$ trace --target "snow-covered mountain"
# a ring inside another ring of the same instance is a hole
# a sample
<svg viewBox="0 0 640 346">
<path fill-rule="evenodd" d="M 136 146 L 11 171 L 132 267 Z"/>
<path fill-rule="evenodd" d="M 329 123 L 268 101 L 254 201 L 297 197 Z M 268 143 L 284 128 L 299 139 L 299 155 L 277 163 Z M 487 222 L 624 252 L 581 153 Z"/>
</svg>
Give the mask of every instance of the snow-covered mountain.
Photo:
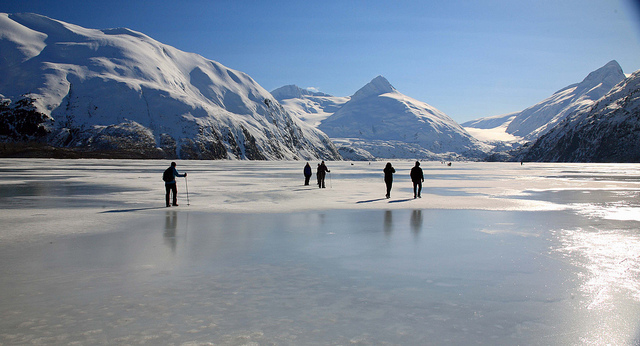
<svg viewBox="0 0 640 346">
<path fill-rule="evenodd" d="M 338 97 L 318 92 L 314 92 L 307 89 L 303 89 L 295 85 L 286 85 L 270 92 L 276 100 L 285 107 L 288 112 L 297 116 L 297 117 L 313 127 L 317 127 L 321 122 L 333 114 L 349 100 L 349 97 Z"/>
<path fill-rule="evenodd" d="M 640 162 L 640 96 L 640 69 L 618 84 L 589 108 L 576 111 L 539 139 L 527 150 L 521 156 L 521 160 L 532 161 L 575 162 Z"/>
<path fill-rule="evenodd" d="M 432 106 L 404 95 L 396 90 L 384 77 L 378 76 L 359 90 L 341 107 L 334 114 L 322 121 L 318 128 L 335 140 L 340 139 L 340 151 L 344 157 L 349 150 L 364 150 L 379 158 L 409 158 L 450 159 L 462 156 L 470 158 L 478 158 L 484 156 L 489 147 L 473 137 L 452 119 Z"/>
<path fill-rule="evenodd" d="M 484 118 L 468 122 L 462 124 L 465 128 L 492 129 L 503 127 L 507 133 L 527 141 L 535 140 L 555 126 L 567 116 L 577 111 L 588 109 L 597 100 L 610 91 L 612 87 L 623 80 L 625 76 L 619 64 L 615 61 L 611 61 L 602 67 L 590 73 L 582 82 L 570 85 L 558 91 L 546 99 L 520 112 L 494 117 Z"/>
<path fill-rule="evenodd" d="M 118 153 L 136 157 L 159 157 L 193 159 L 340 159 L 337 150 L 327 136 L 288 113 L 270 94 L 247 75 L 195 54 L 184 52 L 154 40 L 144 34 L 123 28 L 100 30 L 88 29 L 34 14 L 0 14 L 0 134 L 4 142 L 37 141 L 58 147 L 75 148 L 87 152 L 97 151 Z"/>
</svg>

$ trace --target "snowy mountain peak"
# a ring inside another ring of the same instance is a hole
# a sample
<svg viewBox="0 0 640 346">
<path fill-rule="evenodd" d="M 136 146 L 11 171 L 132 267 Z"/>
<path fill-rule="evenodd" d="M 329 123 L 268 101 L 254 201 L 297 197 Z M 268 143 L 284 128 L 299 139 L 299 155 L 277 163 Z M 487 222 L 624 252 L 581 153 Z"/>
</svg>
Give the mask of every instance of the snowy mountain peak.
<svg viewBox="0 0 640 346">
<path fill-rule="evenodd" d="M 365 97 L 378 96 L 387 93 L 396 92 L 396 89 L 391 85 L 387 79 L 382 76 L 378 76 L 356 92 L 352 97 L 352 99 L 367 98 Z"/>
<path fill-rule="evenodd" d="M 614 60 L 589 74 L 582 82 L 570 85 L 558 91 L 548 98 L 518 113 L 506 129 L 508 133 L 530 140 L 536 139 L 545 133 L 572 112 L 588 108 L 597 100 L 611 90 L 616 84 L 625 79 L 625 75 L 618 63 Z"/>
<path fill-rule="evenodd" d="M 589 73 L 581 82 L 572 84 L 557 91 L 544 100 L 522 111 L 503 116 L 485 118 L 465 123 L 462 126 L 480 129 L 492 129 L 496 130 L 500 127 L 506 127 L 506 133 L 529 141 L 535 140 L 546 133 L 569 115 L 575 112 L 590 108 L 596 101 L 608 92 L 617 84 L 626 78 L 624 73 L 617 61 L 613 60 L 603 66 Z"/>
<path fill-rule="evenodd" d="M 23 27 L 23 30 L 31 30 L 42 33 L 46 33 L 47 44 L 58 42 L 87 42 L 86 36 L 94 36 L 98 30 L 92 29 L 88 29 L 75 25 L 56 20 L 42 15 L 31 13 L 18 13 L 16 14 L 2 14 L 12 21 L 19 24 Z"/>
<path fill-rule="evenodd" d="M 275 99 L 279 100 L 283 100 L 296 98 L 300 98 L 304 96 L 320 96 L 331 97 L 331 95 L 320 92 L 316 92 L 306 89 L 301 88 L 296 85 L 287 85 L 276 89 L 271 92 Z"/>
<path fill-rule="evenodd" d="M 407 96 L 398 91 L 382 76 L 378 76 L 355 93 L 347 103 L 320 124 L 318 128 L 334 139 L 342 141 L 342 154 L 348 156 L 348 151 L 368 151 L 372 157 L 397 158 L 414 158 L 419 157 L 433 159 L 462 155 L 468 157 L 480 157 L 484 155 L 485 146 L 470 135 L 448 116 L 430 105 Z"/>
<path fill-rule="evenodd" d="M 524 151 L 524 160 L 531 161 L 580 162 L 640 162 L 640 151 L 637 144 L 640 140 L 640 69 L 614 87 L 591 107 L 574 112 L 538 140 L 529 149 Z"/>
<path fill-rule="evenodd" d="M 0 130 L 0 142 L 37 142 L 60 149 L 70 149 L 83 153 L 108 153 L 119 157 L 205 159 L 309 159 L 313 158 L 340 159 L 339 154 L 327 136 L 292 116 L 263 88 L 248 75 L 193 53 L 184 52 L 159 42 L 142 33 L 123 28 L 101 30 L 85 28 L 35 14 L 0 14 Z"/>
<path fill-rule="evenodd" d="M 624 75 L 622 68 L 616 60 L 612 60 L 606 64 L 602 67 L 588 74 L 588 76 L 579 84 L 588 84 L 599 83 L 613 78 L 618 81 L 612 84 L 619 82 L 619 77 Z"/>
</svg>

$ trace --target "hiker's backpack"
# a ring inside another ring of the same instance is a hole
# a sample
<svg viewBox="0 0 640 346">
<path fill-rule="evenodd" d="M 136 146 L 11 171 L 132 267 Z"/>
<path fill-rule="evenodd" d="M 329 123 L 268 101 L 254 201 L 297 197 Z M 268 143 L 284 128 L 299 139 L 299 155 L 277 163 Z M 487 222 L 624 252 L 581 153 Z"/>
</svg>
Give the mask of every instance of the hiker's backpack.
<svg viewBox="0 0 640 346">
<path fill-rule="evenodd" d="M 166 169 L 163 174 L 163 181 L 168 182 L 170 182 L 174 180 L 173 167 L 170 167 Z"/>
</svg>

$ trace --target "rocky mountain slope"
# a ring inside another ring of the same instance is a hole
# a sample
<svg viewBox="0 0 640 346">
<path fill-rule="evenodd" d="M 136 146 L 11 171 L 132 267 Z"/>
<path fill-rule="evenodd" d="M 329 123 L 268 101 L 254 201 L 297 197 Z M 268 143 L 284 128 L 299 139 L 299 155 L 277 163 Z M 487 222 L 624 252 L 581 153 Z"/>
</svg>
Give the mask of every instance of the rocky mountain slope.
<svg viewBox="0 0 640 346">
<path fill-rule="evenodd" d="M 519 155 L 519 159 L 527 161 L 576 162 L 640 162 L 640 103 L 640 71 L 637 71 L 621 82 L 589 108 L 576 111 L 538 140 L 529 148 Z"/>
<path fill-rule="evenodd" d="M 602 67 L 590 73 L 579 83 L 570 85 L 556 92 L 546 99 L 520 112 L 500 116 L 485 118 L 463 123 L 461 126 L 482 129 L 488 129 L 500 127 L 506 125 L 505 132 L 520 138 L 524 141 L 534 141 L 559 123 L 570 114 L 590 107 L 600 98 L 610 91 L 612 87 L 623 80 L 625 76 L 619 64 L 615 61 L 611 61 Z"/>
<path fill-rule="evenodd" d="M 34 14 L 0 14 L 0 140 L 11 145 L 33 142 L 57 148 L 65 148 L 84 153 L 106 153 L 115 157 L 158 157 L 192 159 L 340 159 L 338 151 L 326 135 L 289 114 L 271 95 L 247 75 L 195 54 L 183 52 L 138 32 L 123 28 L 100 30 L 88 29 Z"/>
</svg>

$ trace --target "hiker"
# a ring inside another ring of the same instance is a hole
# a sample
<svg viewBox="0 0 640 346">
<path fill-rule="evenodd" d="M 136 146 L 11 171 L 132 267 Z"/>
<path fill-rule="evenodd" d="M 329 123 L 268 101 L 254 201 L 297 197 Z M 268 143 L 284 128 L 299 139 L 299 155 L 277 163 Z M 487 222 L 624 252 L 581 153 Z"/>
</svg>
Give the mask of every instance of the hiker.
<svg viewBox="0 0 640 346">
<path fill-rule="evenodd" d="M 305 179 L 305 181 L 304 186 L 309 185 L 309 182 L 312 175 L 312 170 L 310 164 L 307 162 L 305 166 L 303 171 Z"/>
<path fill-rule="evenodd" d="M 165 182 L 166 196 L 166 207 L 170 207 L 170 193 L 173 193 L 172 206 L 178 206 L 177 201 L 177 187 L 175 177 L 186 177 L 188 173 L 179 174 L 176 168 L 176 163 L 171 161 L 171 166 L 164 171 L 163 175 L 163 179 Z"/>
<path fill-rule="evenodd" d="M 325 188 L 325 179 L 326 173 L 330 172 L 330 170 L 326 166 L 324 161 L 322 161 L 318 166 L 317 172 L 317 176 L 319 188 Z"/>
<path fill-rule="evenodd" d="M 421 198 L 421 197 L 422 182 L 424 182 L 424 177 L 422 169 L 418 166 L 420 166 L 420 162 L 416 161 L 415 166 L 411 169 L 410 174 L 411 179 L 413 183 L 414 199 L 417 198 Z"/>
<path fill-rule="evenodd" d="M 383 170 L 384 174 L 384 179 L 386 186 L 386 198 L 389 199 L 390 197 L 390 193 L 392 186 L 393 179 L 393 175 L 396 171 L 395 170 L 392 166 L 390 162 L 388 162 Z"/>
</svg>

